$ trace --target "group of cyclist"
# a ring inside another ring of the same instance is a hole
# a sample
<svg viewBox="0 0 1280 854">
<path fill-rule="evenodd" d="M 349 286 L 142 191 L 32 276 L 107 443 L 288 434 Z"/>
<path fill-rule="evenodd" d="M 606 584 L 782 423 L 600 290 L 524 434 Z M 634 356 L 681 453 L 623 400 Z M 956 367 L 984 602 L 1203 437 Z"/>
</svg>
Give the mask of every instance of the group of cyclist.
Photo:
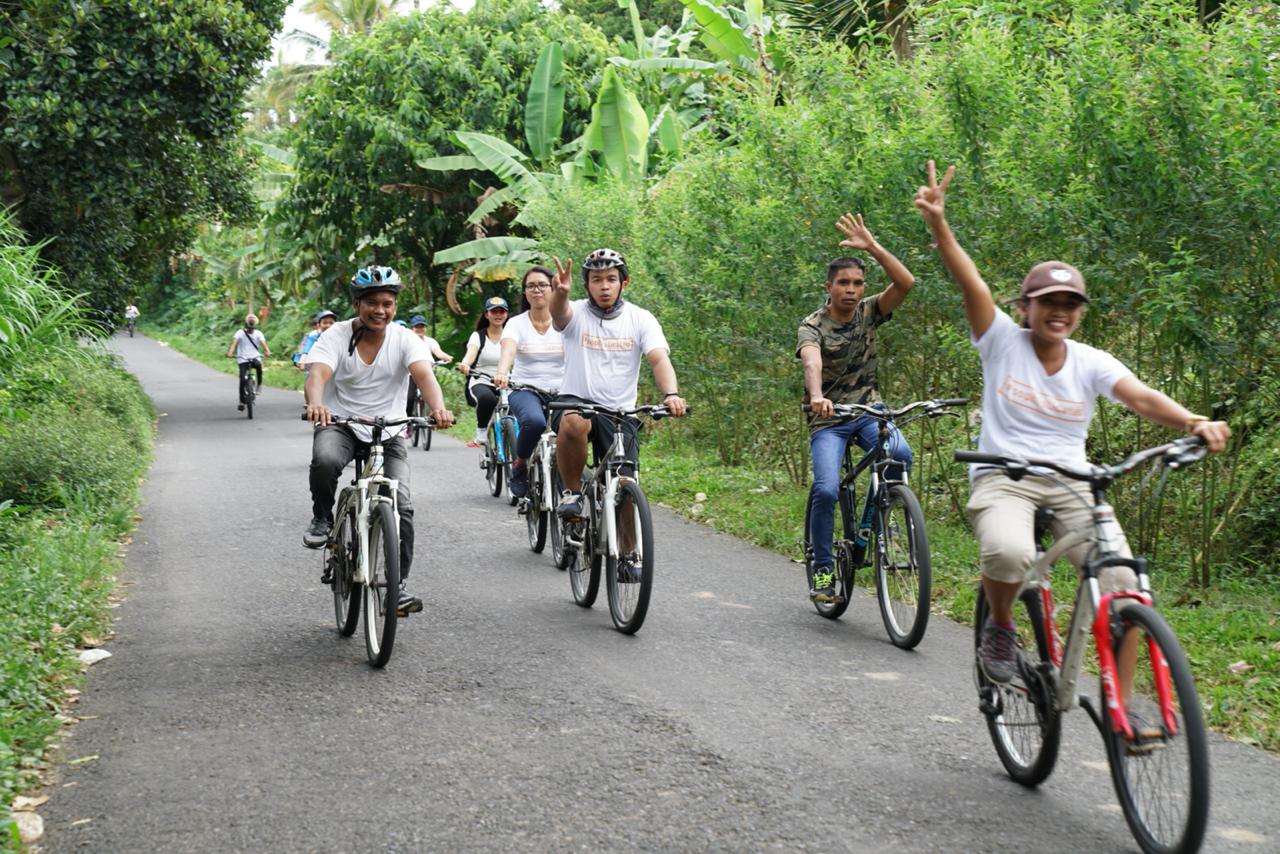
<svg viewBox="0 0 1280 854">
<path fill-rule="evenodd" d="M 984 384 L 979 451 L 1012 457 L 1056 459 L 1086 468 L 1085 443 L 1097 396 L 1103 395 L 1156 424 L 1202 437 L 1211 452 L 1221 451 L 1231 434 L 1228 424 L 1195 414 L 1139 380 L 1113 356 L 1072 339 L 1090 299 L 1080 270 L 1056 260 L 1033 265 L 1012 302 L 1020 323 L 998 308 L 992 293 L 948 226 L 944 204 L 954 167 L 939 182 L 931 160 L 914 200 L 949 274 L 960 286 L 972 342 L 982 359 Z M 667 341 L 655 316 L 624 298 L 631 276 L 621 253 L 598 248 L 582 263 L 585 298 L 570 300 L 572 260 L 529 268 L 521 282 L 521 311 L 514 318 L 502 297 L 488 299 L 457 368 L 467 376 L 466 399 L 476 410 L 478 430 L 470 446 L 482 444 L 501 391 L 518 384 L 507 400 L 520 426 L 511 479 L 511 494 L 522 498 L 528 489 L 527 461 L 548 423 L 548 401 L 588 402 L 615 409 L 635 408 L 641 359 L 648 362 L 661 399 L 676 418 L 686 413 Z M 814 483 L 808 528 L 814 548 L 811 598 L 820 603 L 834 596 L 832 537 L 842 458 L 850 441 L 867 451 L 879 437 L 877 418 L 834 416 L 836 404 L 882 405 L 877 384 L 876 330 L 903 304 L 916 282 L 908 268 L 876 240 L 859 215 L 845 214 L 837 222 L 842 248 L 867 254 L 885 271 L 890 285 L 867 296 L 866 263 L 848 254 L 827 265 L 825 304 L 800 322 L 795 353 L 802 366 Z M 393 323 L 401 281 L 390 267 L 360 269 L 350 287 L 356 318 L 334 324 L 332 316 L 304 351 L 307 417 L 315 426 L 310 478 L 314 517 L 304 536 L 305 546 L 322 547 L 328 535 L 337 480 L 343 468 L 369 439 L 366 428 L 330 424 L 335 415 L 396 416 L 405 412 L 410 388 L 421 394 L 439 428 L 453 423 L 430 365 L 449 359 L 425 333 L 425 319 L 413 317 L 414 334 Z M 967 511 L 980 544 L 982 583 L 992 616 L 983 630 L 978 662 L 990 680 L 1006 683 L 1013 675 L 1017 643 L 1011 609 L 1034 557 L 1033 525 L 1037 508 L 1053 509 L 1055 534 L 1082 525 L 1091 497 L 1061 480 L 1032 473 L 1018 482 L 974 465 Z M 589 442 L 602 454 L 613 437 L 614 424 L 558 409 L 550 419 L 562 491 L 556 513 L 571 522 L 583 514 L 581 480 Z M 386 444 L 387 473 L 400 481 L 402 576 L 407 576 L 413 549 L 409 469 L 402 439 Z M 912 464 L 912 451 L 895 427 L 890 431 L 891 478 L 904 478 Z M 1132 586 L 1136 580 L 1126 567 L 1109 567 L 1100 578 L 1108 591 Z M 626 457 L 637 466 L 639 420 L 624 421 Z M 251 315 L 233 345 L 247 357 L 255 336 Z M 422 607 L 401 585 L 401 614 Z M 1068 554 L 1078 568 L 1085 561 L 1091 544 L 1084 543 Z M 1122 650 L 1121 679 L 1127 678 Z"/>
</svg>

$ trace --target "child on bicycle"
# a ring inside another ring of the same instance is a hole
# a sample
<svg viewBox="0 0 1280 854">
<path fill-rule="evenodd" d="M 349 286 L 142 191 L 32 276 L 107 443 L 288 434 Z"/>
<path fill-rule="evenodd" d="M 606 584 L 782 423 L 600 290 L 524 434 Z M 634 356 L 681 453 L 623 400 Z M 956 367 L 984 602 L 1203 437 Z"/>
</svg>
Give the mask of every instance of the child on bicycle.
<svg viewBox="0 0 1280 854">
<path fill-rule="evenodd" d="M 495 373 L 495 386 L 500 389 L 507 388 L 514 362 L 520 383 L 536 388 L 550 398 L 558 392 L 564 373 L 564 336 L 553 326 L 550 309 L 553 272 L 545 266 L 535 265 L 524 274 L 522 281 L 522 313 L 511 319 L 503 329 L 499 363 Z M 526 388 L 511 393 L 508 402 L 519 426 L 515 460 L 511 469 L 510 487 L 513 497 L 522 498 L 529 492 L 528 461 L 547 425 L 544 409 L 544 395 Z"/>
<path fill-rule="evenodd" d="M 1049 459 L 1086 469 L 1085 443 L 1097 396 L 1104 395 L 1152 423 L 1202 437 L 1211 452 L 1221 452 L 1232 433 L 1227 424 L 1192 413 L 1162 393 L 1147 386 L 1109 353 L 1072 340 L 1089 301 L 1083 276 L 1075 267 L 1056 260 L 1035 264 L 1024 279 L 1015 302 L 1022 326 L 996 307 L 991 291 L 951 230 L 945 216 L 945 196 L 956 170 L 951 166 L 939 185 L 933 160 L 927 163 L 928 184 L 917 189 L 915 204 L 931 230 L 946 269 L 960 285 L 972 341 L 982 359 L 984 388 L 979 451 L 1012 457 Z M 1012 609 L 1035 557 L 1034 518 L 1037 508 L 1050 508 L 1055 512 L 1054 535 L 1091 526 L 1092 497 L 1085 486 L 1033 472 L 1017 482 L 974 465 L 970 470 L 971 490 L 967 511 L 979 543 L 983 587 L 992 615 L 983 632 L 978 662 L 991 681 L 1006 683 L 1014 676 L 1017 653 Z M 1103 568 L 1099 578 L 1104 593 L 1136 588 L 1137 578 L 1128 567 Z M 1118 660 L 1121 697 L 1128 697 L 1137 649 L 1125 649 Z M 1085 542 L 1067 554 L 1077 568 L 1082 566 L 1092 545 Z"/>
<path fill-rule="evenodd" d="M 293 364 L 301 371 L 305 373 L 307 369 L 306 362 L 306 357 L 320 336 L 337 321 L 337 315 L 329 310 L 322 310 L 315 315 L 312 322 L 312 329 L 303 336 L 292 358 Z"/>
<path fill-rule="evenodd" d="M 251 313 L 244 318 L 244 327 L 235 333 L 225 354 L 227 358 L 236 358 L 239 366 L 239 401 L 238 410 L 243 411 L 246 403 L 245 394 L 245 380 L 250 369 L 255 370 L 258 386 L 262 385 L 262 356 L 270 357 L 270 349 L 262 332 L 257 328 L 258 317 Z"/>
<path fill-rule="evenodd" d="M 810 406 L 808 421 L 814 482 L 811 513 L 806 521 L 814 551 L 812 601 L 829 602 L 836 599 L 832 549 L 835 507 L 845 451 L 850 439 L 867 451 L 878 439 L 879 423 L 869 415 L 845 422 L 833 416 L 833 404 L 880 404 L 877 382 L 876 329 L 889 319 L 914 285 L 914 276 L 895 256 L 878 244 L 860 216 L 845 213 L 836 226 L 846 237 L 838 246 L 869 252 L 891 278 L 889 288 L 866 298 L 865 262 L 853 257 L 838 257 L 828 264 L 826 283 L 827 303 L 804 319 L 799 328 L 796 355 L 802 362 L 804 375 L 804 402 Z M 899 465 L 889 470 L 889 477 L 909 469 L 913 453 L 896 427 L 891 426 L 891 455 Z"/>
</svg>

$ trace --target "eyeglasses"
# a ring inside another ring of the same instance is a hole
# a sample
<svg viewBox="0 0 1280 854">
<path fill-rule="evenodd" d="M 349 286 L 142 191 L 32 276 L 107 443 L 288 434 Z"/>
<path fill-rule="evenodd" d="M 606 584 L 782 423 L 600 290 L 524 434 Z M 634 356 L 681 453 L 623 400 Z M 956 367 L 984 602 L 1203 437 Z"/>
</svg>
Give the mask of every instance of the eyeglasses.
<svg viewBox="0 0 1280 854">
<path fill-rule="evenodd" d="M 531 282 L 525 286 L 525 291 L 538 290 L 546 290 L 551 288 L 551 284 L 546 282 Z"/>
</svg>

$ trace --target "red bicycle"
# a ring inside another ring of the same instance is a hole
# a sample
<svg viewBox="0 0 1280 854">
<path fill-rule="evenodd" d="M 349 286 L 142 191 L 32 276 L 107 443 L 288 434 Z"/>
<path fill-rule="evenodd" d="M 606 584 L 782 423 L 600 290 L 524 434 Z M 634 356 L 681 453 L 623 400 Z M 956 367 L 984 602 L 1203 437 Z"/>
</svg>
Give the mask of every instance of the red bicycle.
<svg viewBox="0 0 1280 854">
<path fill-rule="evenodd" d="M 1085 709 L 1103 736 L 1114 786 L 1127 822 L 1142 851 L 1169 854 L 1198 851 L 1207 825 L 1210 784 L 1206 730 L 1190 667 L 1172 630 L 1154 607 L 1146 559 L 1123 557 L 1118 549 L 1124 537 L 1105 498 L 1106 489 L 1117 479 L 1151 459 L 1166 473 L 1201 460 L 1207 452 L 1200 437 L 1189 437 L 1138 452 L 1114 466 L 1094 466 L 1087 472 L 1074 471 L 1051 461 L 1021 459 L 957 450 L 956 461 L 994 467 L 1015 480 L 1028 476 L 1062 477 L 1088 483 L 1093 497 L 1092 526 L 1065 533 L 1047 549 L 1042 545 L 1053 514 L 1039 511 L 1036 518 L 1037 556 L 1015 610 L 1020 647 L 1015 676 L 1007 683 L 993 683 L 975 663 L 980 709 L 985 716 L 995 749 L 1011 778 L 1032 788 L 1047 778 L 1056 764 L 1061 734 L 1061 714 L 1078 704 Z M 1050 580 L 1052 566 L 1065 552 L 1087 540 L 1095 543 L 1083 568 L 1065 639 L 1060 632 Z M 1138 578 L 1138 589 L 1102 594 L 1098 572 L 1109 566 L 1130 566 Z M 1100 703 L 1076 690 L 1090 637 L 1096 645 Z M 1127 697 L 1119 671 L 1122 650 L 1138 656 Z M 975 660 L 988 607 L 980 590 L 975 615 Z M 1131 723 L 1135 716 L 1152 723 L 1139 732 Z"/>
</svg>

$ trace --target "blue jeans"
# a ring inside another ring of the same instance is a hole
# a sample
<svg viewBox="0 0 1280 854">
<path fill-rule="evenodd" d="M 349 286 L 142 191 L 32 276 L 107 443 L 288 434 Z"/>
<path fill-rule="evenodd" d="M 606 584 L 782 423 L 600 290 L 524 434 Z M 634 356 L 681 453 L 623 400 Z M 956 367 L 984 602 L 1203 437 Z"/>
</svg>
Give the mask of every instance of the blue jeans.
<svg viewBox="0 0 1280 854">
<path fill-rule="evenodd" d="M 527 461 L 538 443 L 547 423 L 543 408 L 542 398 L 536 392 L 525 390 L 511 392 L 508 398 L 508 404 L 519 425 L 519 433 L 517 438 L 515 454 L 517 459 Z"/>
<path fill-rule="evenodd" d="M 811 454 L 814 482 L 810 517 L 807 521 L 814 554 L 813 567 L 830 567 L 833 563 L 832 547 L 835 519 L 835 509 L 841 477 L 841 469 L 847 444 L 851 439 L 864 451 L 870 450 L 879 437 L 879 421 L 869 416 L 863 417 L 819 430 L 811 435 Z M 897 428 L 891 424 L 889 438 L 890 455 L 896 464 L 888 467 L 885 476 L 891 479 L 900 479 L 911 466 L 913 454 L 905 439 Z"/>
</svg>

